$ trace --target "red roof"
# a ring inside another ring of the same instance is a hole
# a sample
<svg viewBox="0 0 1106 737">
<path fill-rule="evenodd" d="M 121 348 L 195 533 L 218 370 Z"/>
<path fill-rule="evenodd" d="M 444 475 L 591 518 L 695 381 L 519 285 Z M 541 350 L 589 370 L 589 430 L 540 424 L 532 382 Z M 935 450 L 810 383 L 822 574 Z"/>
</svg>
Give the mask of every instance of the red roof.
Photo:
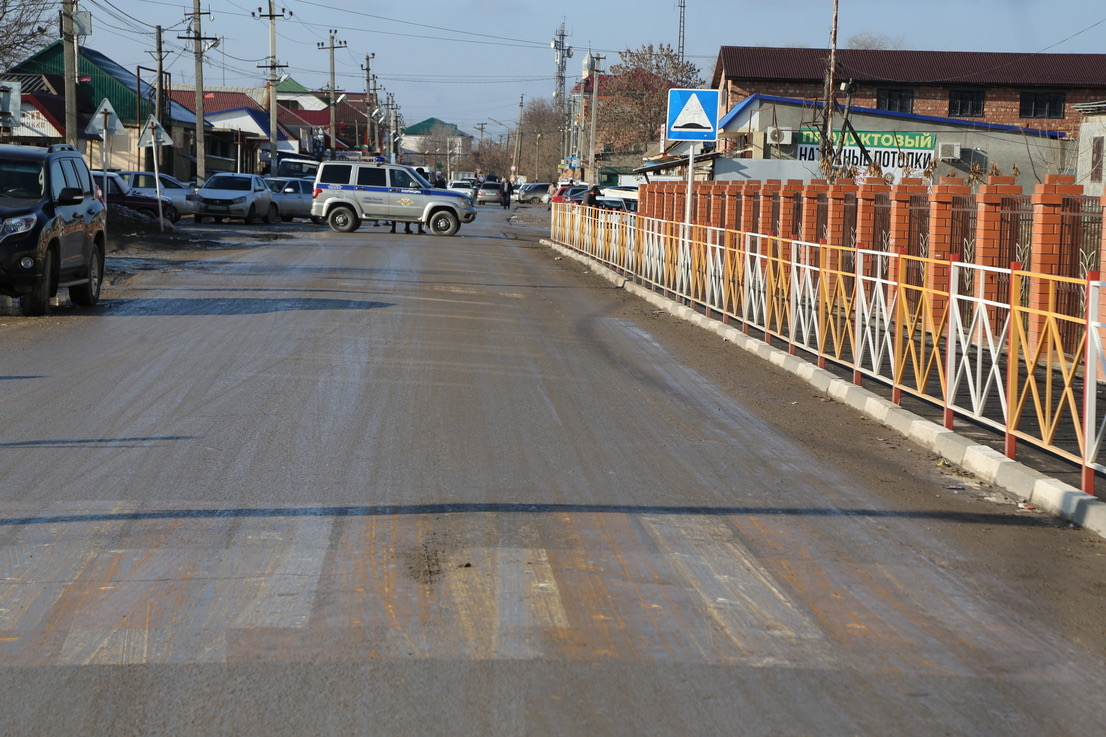
<svg viewBox="0 0 1106 737">
<path fill-rule="evenodd" d="M 205 92 L 204 97 L 204 108 L 205 114 L 215 113 L 242 108 L 246 108 L 258 110 L 265 110 L 254 99 L 245 93 L 235 92 Z M 195 112 L 195 90 L 171 90 L 170 97 L 191 111 Z"/>
<path fill-rule="evenodd" d="M 894 82 L 908 84 L 1013 86 L 1072 87 L 1106 87 L 1106 54 L 1068 54 L 985 52 L 840 49 L 837 53 L 837 78 L 850 78 L 858 82 Z M 720 74 L 727 78 L 766 81 L 790 81 L 819 82 L 823 80 L 829 51 L 825 49 L 723 46 L 720 51 L 713 86 L 717 87 Z"/>
</svg>

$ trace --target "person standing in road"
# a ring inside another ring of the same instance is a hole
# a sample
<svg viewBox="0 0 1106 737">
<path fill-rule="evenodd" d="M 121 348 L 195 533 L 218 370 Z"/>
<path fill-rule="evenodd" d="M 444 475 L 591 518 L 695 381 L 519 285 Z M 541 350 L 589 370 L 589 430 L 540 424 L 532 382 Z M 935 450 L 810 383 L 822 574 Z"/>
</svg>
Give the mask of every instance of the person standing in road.
<svg viewBox="0 0 1106 737">
<path fill-rule="evenodd" d="M 510 209 L 510 200 L 512 192 L 512 188 L 510 180 L 504 180 L 501 186 L 501 204 L 504 209 Z"/>
</svg>

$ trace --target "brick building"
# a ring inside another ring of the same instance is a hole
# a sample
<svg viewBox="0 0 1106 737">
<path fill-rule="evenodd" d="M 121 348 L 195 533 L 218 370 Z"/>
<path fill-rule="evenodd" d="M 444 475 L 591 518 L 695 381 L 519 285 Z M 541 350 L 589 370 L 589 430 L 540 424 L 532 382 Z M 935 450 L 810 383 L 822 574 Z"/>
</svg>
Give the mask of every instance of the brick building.
<svg viewBox="0 0 1106 737">
<path fill-rule="evenodd" d="M 1030 54 L 1014 53 L 844 49 L 837 52 L 836 82 L 854 82 L 853 105 L 887 111 L 1024 127 L 1076 135 L 1082 118 L 1072 106 L 1106 99 L 1106 54 Z M 721 91 L 724 111 L 754 94 L 816 100 L 824 98 L 824 81 L 829 53 L 827 49 L 722 46 L 711 85 Z"/>
</svg>

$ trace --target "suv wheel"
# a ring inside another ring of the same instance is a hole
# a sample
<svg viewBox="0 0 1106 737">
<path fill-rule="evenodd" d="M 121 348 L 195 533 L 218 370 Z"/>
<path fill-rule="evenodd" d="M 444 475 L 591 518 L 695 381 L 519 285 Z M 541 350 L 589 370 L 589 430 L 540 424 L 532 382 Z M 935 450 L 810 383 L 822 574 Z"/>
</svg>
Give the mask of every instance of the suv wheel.
<svg viewBox="0 0 1106 737">
<path fill-rule="evenodd" d="M 345 206 L 337 206 L 332 209 L 327 217 L 327 222 L 330 228 L 337 232 L 349 233 L 355 231 L 360 226 L 360 221 L 357 217 L 355 212 L 350 208 Z"/>
<path fill-rule="evenodd" d="M 94 246 L 91 251 L 87 267 L 87 277 L 84 283 L 70 287 L 69 292 L 70 299 L 73 304 L 82 307 L 91 307 L 96 305 L 99 301 L 104 273 L 104 255 L 99 247 Z"/>
<path fill-rule="evenodd" d="M 48 312 L 52 288 L 54 265 L 54 255 L 52 249 L 47 249 L 43 262 L 43 274 L 40 280 L 33 285 L 31 292 L 21 295 L 20 304 L 21 313 L 25 316 L 40 316 Z"/>
<path fill-rule="evenodd" d="M 459 228 L 459 222 L 457 216 L 447 210 L 439 210 L 432 214 L 429 222 L 429 226 L 432 234 L 443 236 L 450 236 L 455 234 Z"/>
</svg>

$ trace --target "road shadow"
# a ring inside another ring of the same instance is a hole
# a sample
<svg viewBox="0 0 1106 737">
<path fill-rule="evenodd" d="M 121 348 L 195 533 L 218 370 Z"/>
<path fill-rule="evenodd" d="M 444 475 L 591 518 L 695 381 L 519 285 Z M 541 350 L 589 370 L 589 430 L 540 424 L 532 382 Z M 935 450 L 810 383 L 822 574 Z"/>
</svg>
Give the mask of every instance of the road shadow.
<svg viewBox="0 0 1106 737">
<path fill-rule="evenodd" d="M 119 299 L 104 303 L 103 311 L 116 316 L 210 316 L 249 315 L 304 311 L 365 311 L 393 307 L 393 303 L 369 301 L 298 297 L 272 298 L 219 297 L 209 299 L 175 298 L 160 299 L 154 298 Z"/>
<path fill-rule="evenodd" d="M 466 504 L 387 505 L 196 509 L 177 509 L 125 512 L 98 512 L 12 517 L 0 520 L 0 527 L 73 523 L 126 522 L 164 520 L 333 517 L 337 518 L 420 515 L 467 514 L 603 514 L 765 517 L 908 519 L 913 519 L 965 524 L 1028 527 L 1056 527 L 1056 521 L 1048 516 L 940 511 L 917 511 L 837 508 L 728 506 L 723 507 L 579 504 L 471 503 Z"/>
</svg>

